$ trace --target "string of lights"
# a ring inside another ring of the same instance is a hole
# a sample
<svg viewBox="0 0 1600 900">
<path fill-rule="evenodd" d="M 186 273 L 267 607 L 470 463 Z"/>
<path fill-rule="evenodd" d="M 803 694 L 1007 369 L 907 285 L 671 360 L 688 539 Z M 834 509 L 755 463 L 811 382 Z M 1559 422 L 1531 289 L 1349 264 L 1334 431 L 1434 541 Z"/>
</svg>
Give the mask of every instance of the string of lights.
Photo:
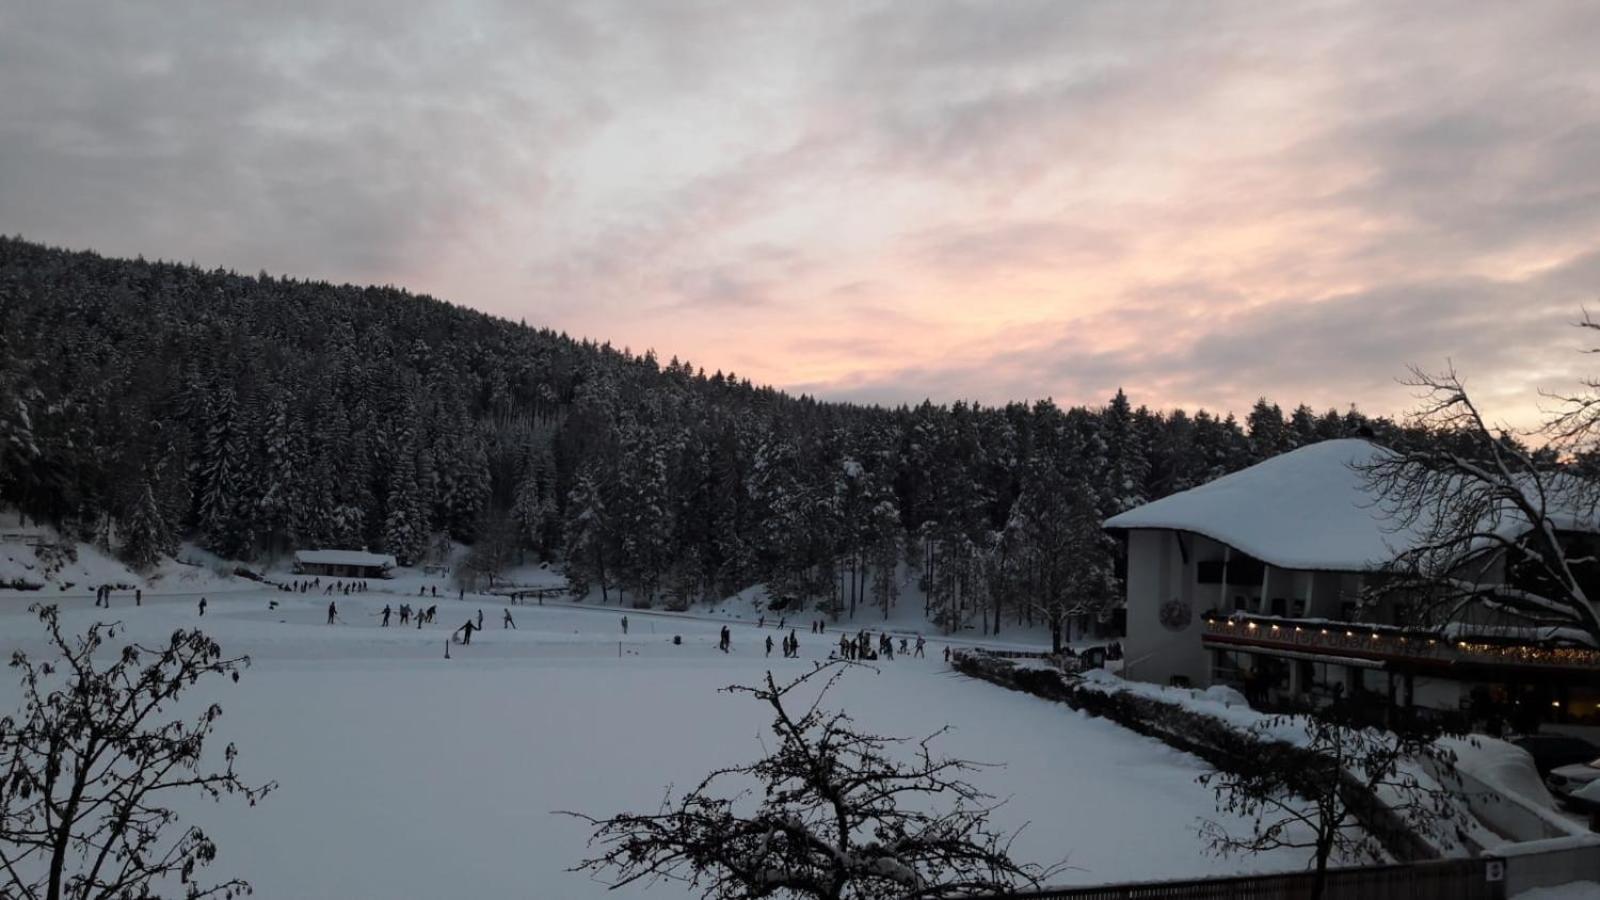
<svg viewBox="0 0 1600 900">
<path fill-rule="evenodd" d="M 1585 648 L 1544 646 L 1535 644 L 1501 643 L 1462 640 L 1453 642 L 1441 638 L 1376 630 L 1356 623 L 1341 626 L 1330 623 L 1293 624 L 1286 622 L 1259 622 L 1239 617 L 1206 617 L 1206 631 L 1217 635 L 1335 650 L 1530 665 L 1571 666 L 1600 668 L 1600 651 Z"/>
</svg>

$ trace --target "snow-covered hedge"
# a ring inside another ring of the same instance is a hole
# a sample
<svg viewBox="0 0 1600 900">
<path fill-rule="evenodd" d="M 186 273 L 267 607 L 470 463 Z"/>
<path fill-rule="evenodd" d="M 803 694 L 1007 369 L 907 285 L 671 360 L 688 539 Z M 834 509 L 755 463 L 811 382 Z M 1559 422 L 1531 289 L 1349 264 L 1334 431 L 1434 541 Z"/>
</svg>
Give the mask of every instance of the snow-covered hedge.
<svg viewBox="0 0 1600 900">
<path fill-rule="evenodd" d="M 1104 717 L 1126 728 L 1157 739 L 1200 758 L 1220 770 L 1241 773 L 1272 765 L 1313 765 L 1312 752 L 1282 740 L 1262 740 L 1234 722 L 1132 691 L 1107 690 L 1104 686 L 1043 669 L 1019 667 L 1010 661 L 980 653 L 961 651 L 952 656 L 952 667 L 963 674 L 1066 705 L 1090 715 Z M 1348 778 L 1344 787 L 1346 803 L 1365 829 L 1378 838 L 1388 853 L 1398 861 L 1413 861 L 1439 858 L 1439 850 L 1420 837 L 1365 787 Z"/>
</svg>

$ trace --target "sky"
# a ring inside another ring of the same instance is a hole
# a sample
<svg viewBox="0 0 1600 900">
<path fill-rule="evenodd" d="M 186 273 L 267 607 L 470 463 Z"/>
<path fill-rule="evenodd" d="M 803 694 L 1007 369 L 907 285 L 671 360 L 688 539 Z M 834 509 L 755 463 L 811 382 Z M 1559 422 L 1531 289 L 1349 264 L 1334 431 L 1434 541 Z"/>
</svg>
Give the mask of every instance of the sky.
<svg viewBox="0 0 1600 900">
<path fill-rule="evenodd" d="M 1493 416 L 1516 424 L 1534 418 L 1540 390 L 1563 390 L 1600 369 L 1577 322 L 1600 294 L 1600 5 L 1592 2 L 1009 2 L 547 2 L 543 0 L 126 3 L 0 1 L 0 231 L 57 245 L 342 282 L 394 284 L 475 308 L 830 399 L 885 403 L 1034 400 L 1099 404 L 1119 388 L 1150 407 L 1245 411 L 1257 398 L 1396 415 L 1410 406 L 1405 367 L 1455 365 Z"/>
</svg>

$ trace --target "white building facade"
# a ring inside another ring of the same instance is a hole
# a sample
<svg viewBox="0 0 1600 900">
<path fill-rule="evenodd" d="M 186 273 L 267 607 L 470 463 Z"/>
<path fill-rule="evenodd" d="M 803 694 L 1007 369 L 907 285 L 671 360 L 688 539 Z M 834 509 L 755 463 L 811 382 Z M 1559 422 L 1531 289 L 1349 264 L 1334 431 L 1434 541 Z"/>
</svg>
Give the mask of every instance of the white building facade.
<svg viewBox="0 0 1600 900">
<path fill-rule="evenodd" d="M 1592 689 L 1600 673 L 1600 653 L 1504 641 L 1504 618 L 1418 627 L 1405 621 L 1405 610 L 1387 601 L 1371 602 L 1366 591 L 1407 542 L 1370 488 L 1364 466 L 1388 451 L 1363 439 L 1326 441 L 1287 453 L 1199 487 L 1119 514 L 1104 524 L 1127 541 L 1125 678 L 1199 687 L 1222 683 L 1243 687 L 1252 700 L 1313 702 L 1358 694 L 1382 696 L 1395 705 L 1459 711 L 1489 702 L 1549 706 L 1566 718 L 1600 719 L 1600 692 Z"/>
</svg>

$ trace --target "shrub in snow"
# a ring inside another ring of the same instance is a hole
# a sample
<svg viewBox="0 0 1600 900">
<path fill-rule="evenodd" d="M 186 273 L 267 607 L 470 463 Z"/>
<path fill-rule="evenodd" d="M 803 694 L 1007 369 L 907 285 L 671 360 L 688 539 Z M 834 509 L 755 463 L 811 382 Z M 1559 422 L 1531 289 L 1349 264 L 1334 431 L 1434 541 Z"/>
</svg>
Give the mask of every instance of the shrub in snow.
<svg viewBox="0 0 1600 900">
<path fill-rule="evenodd" d="M 1230 831 L 1215 821 L 1203 823 L 1201 833 L 1222 855 L 1259 853 L 1286 847 L 1311 850 L 1315 875 L 1310 900 L 1321 900 L 1330 857 L 1382 863 L 1384 846 L 1364 825 L 1360 811 L 1376 798 L 1409 830 L 1436 845 L 1450 845 L 1467 816 L 1459 800 L 1459 780 L 1454 777 L 1454 753 L 1438 744 L 1440 732 L 1418 726 L 1395 732 L 1368 727 L 1361 712 L 1347 704 L 1326 707 L 1294 717 L 1270 717 L 1251 731 L 1256 736 L 1272 734 L 1286 727 L 1304 729 L 1304 741 L 1291 752 L 1262 753 L 1251 766 L 1203 774 L 1198 781 L 1216 791 L 1217 809 L 1252 823 L 1247 832 Z M 1423 772 L 1423 767 L 1449 780 L 1440 782 Z"/>
</svg>

